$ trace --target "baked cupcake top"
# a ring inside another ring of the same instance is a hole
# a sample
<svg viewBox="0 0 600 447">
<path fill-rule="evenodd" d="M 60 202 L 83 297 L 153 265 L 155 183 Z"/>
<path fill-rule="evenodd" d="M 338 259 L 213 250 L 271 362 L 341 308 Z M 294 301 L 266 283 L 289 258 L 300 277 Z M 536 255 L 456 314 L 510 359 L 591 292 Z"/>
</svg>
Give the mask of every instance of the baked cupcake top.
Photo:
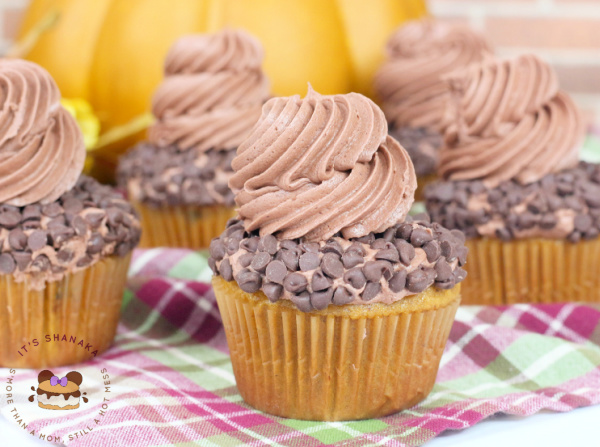
<svg viewBox="0 0 600 447">
<path fill-rule="evenodd" d="M 306 97 L 273 98 L 265 104 L 261 118 L 248 138 L 240 146 L 232 165 L 235 172 L 229 184 L 236 194 L 239 218 L 230 221 L 225 232 L 211 243 L 209 263 L 214 272 L 229 281 L 235 280 L 242 290 L 251 293 L 262 290 L 270 300 L 289 299 L 303 311 L 345 304 L 390 303 L 424 290 L 433 284 L 441 288 L 451 288 L 466 276 L 462 269 L 467 253 L 462 233 L 447 230 L 425 218 L 414 220 L 407 215 L 414 199 L 416 178 L 412 164 L 405 150 L 387 134 L 387 123 L 381 110 L 369 99 L 358 94 L 323 96 L 310 89 Z"/>
<path fill-rule="evenodd" d="M 85 268 L 106 256 L 114 254 L 122 256 L 130 252 L 140 238 L 140 224 L 131 206 L 109 187 L 101 185 L 94 180 L 80 175 L 85 157 L 83 137 L 74 119 L 60 104 L 60 92 L 49 74 L 36 64 L 20 60 L 0 59 L 0 123 L 4 124 L 0 129 L 0 274 L 12 274 L 17 281 L 26 281 L 31 288 L 41 289 L 49 281 L 61 280 L 66 273 Z"/>
<path fill-rule="evenodd" d="M 491 57 L 492 50 L 482 35 L 467 27 L 454 25 L 430 19 L 409 22 L 401 27 L 389 38 L 386 48 L 388 59 L 375 76 L 375 88 L 380 99 L 385 115 L 394 129 L 405 126 L 416 127 L 425 127 L 440 131 L 445 127 L 444 116 L 445 104 L 449 96 L 447 87 L 442 78 L 452 72 Z"/>
<path fill-rule="evenodd" d="M 441 151 L 439 173 L 447 181 L 434 185 L 425 192 L 428 207 L 433 219 L 451 228 L 460 228 L 470 237 L 489 236 L 505 239 L 538 237 L 579 239 L 597 237 L 600 226 L 597 220 L 600 192 L 600 171 L 598 166 L 578 162 L 579 151 L 583 142 L 584 130 L 579 110 L 568 95 L 560 90 L 556 76 L 551 67 L 534 55 L 524 55 L 514 59 L 493 61 L 469 68 L 448 78 L 452 99 L 449 107 L 453 121 L 446 130 L 445 143 Z"/>
<path fill-rule="evenodd" d="M 120 183 L 127 185 L 133 198 L 155 204 L 186 205 L 233 204 L 233 197 L 227 185 L 231 172 L 230 164 L 236 148 L 248 134 L 260 116 L 261 107 L 269 96 L 269 84 L 261 68 L 263 53 L 261 45 L 255 38 L 240 30 L 225 30 L 216 34 L 192 35 L 181 38 L 170 48 L 165 61 L 165 78 L 154 94 L 152 109 L 157 121 L 149 129 L 147 141 L 122 158 L 118 173 Z"/>
</svg>

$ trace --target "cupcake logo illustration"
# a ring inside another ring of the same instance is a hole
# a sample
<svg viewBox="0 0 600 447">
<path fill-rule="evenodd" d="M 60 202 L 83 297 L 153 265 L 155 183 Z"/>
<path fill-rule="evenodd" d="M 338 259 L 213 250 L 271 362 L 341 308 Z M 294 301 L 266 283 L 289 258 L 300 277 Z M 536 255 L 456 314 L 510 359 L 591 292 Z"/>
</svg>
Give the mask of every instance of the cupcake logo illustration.
<svg viewBox="0 0 600 447">
<path fill-rule="evenodd" d="M 31 390 L 37 393 L 29 397 L 29 402 L 35 402 L 37 397 L 38 407 L 49 410 L 73 410 L 79 408 L 81 399 L 85 403 L 89 402 L 86 393 L 81 391 L 80 387 L 83 381 L 83 377 L 78 371 L 72 371 L 68 373 L 63 377 L 59 377 L 49 370 L 42 370 L 38 376 L 38 384 L 37 388 L 32 385 Z"/>
</svg>

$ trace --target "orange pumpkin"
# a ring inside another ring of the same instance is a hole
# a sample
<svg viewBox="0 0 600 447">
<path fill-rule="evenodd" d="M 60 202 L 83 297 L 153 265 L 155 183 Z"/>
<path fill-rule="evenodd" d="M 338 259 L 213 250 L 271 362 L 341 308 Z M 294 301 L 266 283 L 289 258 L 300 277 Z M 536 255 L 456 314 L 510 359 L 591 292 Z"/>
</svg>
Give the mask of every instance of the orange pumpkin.
<svg viewBox="0 0 600 447">
<path fill-rule="evenodd" d="M 321 93 L 336 93 L 354 91 L 370 94 L 372 77 L 383 57 L 384 43 L 391 31 L 407 19 L 415 18 L 425 13 L 424 0 L 248 0 L 33 0 L 28 8 L 20 34 L 21 38 L 35 34 L 36 27 L 51 15 L 57 15 L 54 24 L 41 33 L 25 57 L 46 67 L 55 78 L 65 97 L 80 97 L 88 100 L 102 123 L 103 132 L 126 122 L 149 111 L 153 91 L 162 78 L 163 59 L 172 42 L 184 34 L 215 31 L 224 27 L 244 28 L 262 40 L 266 52 L 264 68 L 271 81 L 273 95 L 305 94 L 308 81 Z"/>
</svg>

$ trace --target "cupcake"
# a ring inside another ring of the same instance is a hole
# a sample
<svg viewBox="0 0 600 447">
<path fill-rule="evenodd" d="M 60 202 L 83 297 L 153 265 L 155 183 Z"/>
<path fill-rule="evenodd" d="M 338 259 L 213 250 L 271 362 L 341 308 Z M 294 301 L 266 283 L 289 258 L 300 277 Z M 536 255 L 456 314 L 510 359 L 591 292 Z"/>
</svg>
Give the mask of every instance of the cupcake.
<svg viewBox="0 0 600 447">
<path fill-rule="evenodd" d="M 534 55 L 524 55 L 515 59 L 489 62 L 452 75 L 449 80 L 452 96 L 451 105 L 453 120 L 446 133 L 446 143 L 441 151 L 439 173 L 444 180 L 429 187 L 425 193 L 427 208 L 433 220 L 449 228 L 462 230 L 468 239 L 467 245 L 470 249 L 469 276 L 463 287 L 463 303 L 494 304 L 527 302 L 600 301 L 600 278 L 595 268 L 600 262 L 600 165 L 578 162 L 578 153 L 583 143 L 584 129 L 579 111 L 569 96 L 560 90 L 556 76 L 552 68 Z"/>
<path fill-rule="evenodd" d="M 208 247 L 211 240 L 222 232 L 228 219 L 235 215 L 233 194 L 227 185 L 232 174 L 231 163 L 237 147 L 247 135 L 260 116 L 262 105 L 269 95 L 268 81 L 261 69 L 263 51 L 259 42 L 245 32 L 226 30 L 215 34 L 185 36 L 178 40 L 168 52 L 165 63 L 165 79 L 155 92 L 152 109 L 157 121 L 148 131 L 148 141 L 141 143 L 122 158 L 118 168 L 118 179 L 141 216 L 143 228 L 141 247 L 167 246 L 199 249 Z"/>
<path fill-rule="evenodd" d="M 462 268 L 467 252 L 462 234 L 431 223 L 425 218 L 414 220 L 407 215 L 415 197 L 416 177 L 410 158 L 398 142 L 388 135 L 384 114 L 372 101 L 357 93 L 325 97 L 310 90 L 306 97 L 273 98 L 265 104 L 261 119 L 239 149 L 232 165 L 235 172 L 229 184 L 236 193 L 239 217 L 230 220 L 223 234 L 211 242 L 209 263 L 214 272 L 213 285 L 225 329 L 238 389 L 247 404 L 273 415 L 306 420 L 351 420 L 384 416 L 414 405 L 426 397 L 434 384 L 439 363 L 460 299 L 460 282 L 466 274 Z"/>
<path fill-rule="evenodd" d="M 22 367 L 35 368 L 70 364 L 86 360 L 101 353 L 109 347 L 115 335 L 131 253 L 140 236 L 140 225 L 132 207 L 118 193 L 81 174 L 86 154 L 82 134 L 73 118 L 60 104 L 60 92 L 49 74 L 36 64 L 20 60 L 0 59 L 0 160 L 0 367 Z M 67 340 L 74 338 L 75 342 L 52 342 L 56 335 Z M 78 345 L 81 340 L 91 348 Z"/>
<path fill-rule="evenodd" d="M 437 178 L 436 173 L 443 131 L 448 121 L 444 119 L 445 106 L 449 96 L 448 89 L 442 78 L 453 71 L 484 60 L 491 57 L 492 50 L 482 35 L 465 26 L 457 26 L 430 19 L 409 22 L 398 29 L 389 39 L 386 48 L 388 59 L 375 76 L 375 88 L 390 126 L 390 134 L 394 137 L 405 147 L 413 162 L 418 179 L 417 200 L 421 199 L 424 186 Z"/>
</svg>

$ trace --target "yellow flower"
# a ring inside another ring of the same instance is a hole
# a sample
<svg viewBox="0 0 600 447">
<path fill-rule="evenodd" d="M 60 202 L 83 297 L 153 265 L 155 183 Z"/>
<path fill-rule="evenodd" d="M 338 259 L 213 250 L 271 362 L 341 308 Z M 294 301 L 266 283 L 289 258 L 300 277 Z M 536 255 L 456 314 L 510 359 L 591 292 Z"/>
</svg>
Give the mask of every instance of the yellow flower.
<svg viewBox="0 0 600 447">
<path fill-rule="evenodd" d="M 62 98 L 61 103 L 75 118 L 83 134 L 85 147 L 89 151 L 94 148 L 98 140 L 100 129 L 100 121 L 96 116 L 90 104 L 86 100 L 79 98 Z"/>
</svg>

